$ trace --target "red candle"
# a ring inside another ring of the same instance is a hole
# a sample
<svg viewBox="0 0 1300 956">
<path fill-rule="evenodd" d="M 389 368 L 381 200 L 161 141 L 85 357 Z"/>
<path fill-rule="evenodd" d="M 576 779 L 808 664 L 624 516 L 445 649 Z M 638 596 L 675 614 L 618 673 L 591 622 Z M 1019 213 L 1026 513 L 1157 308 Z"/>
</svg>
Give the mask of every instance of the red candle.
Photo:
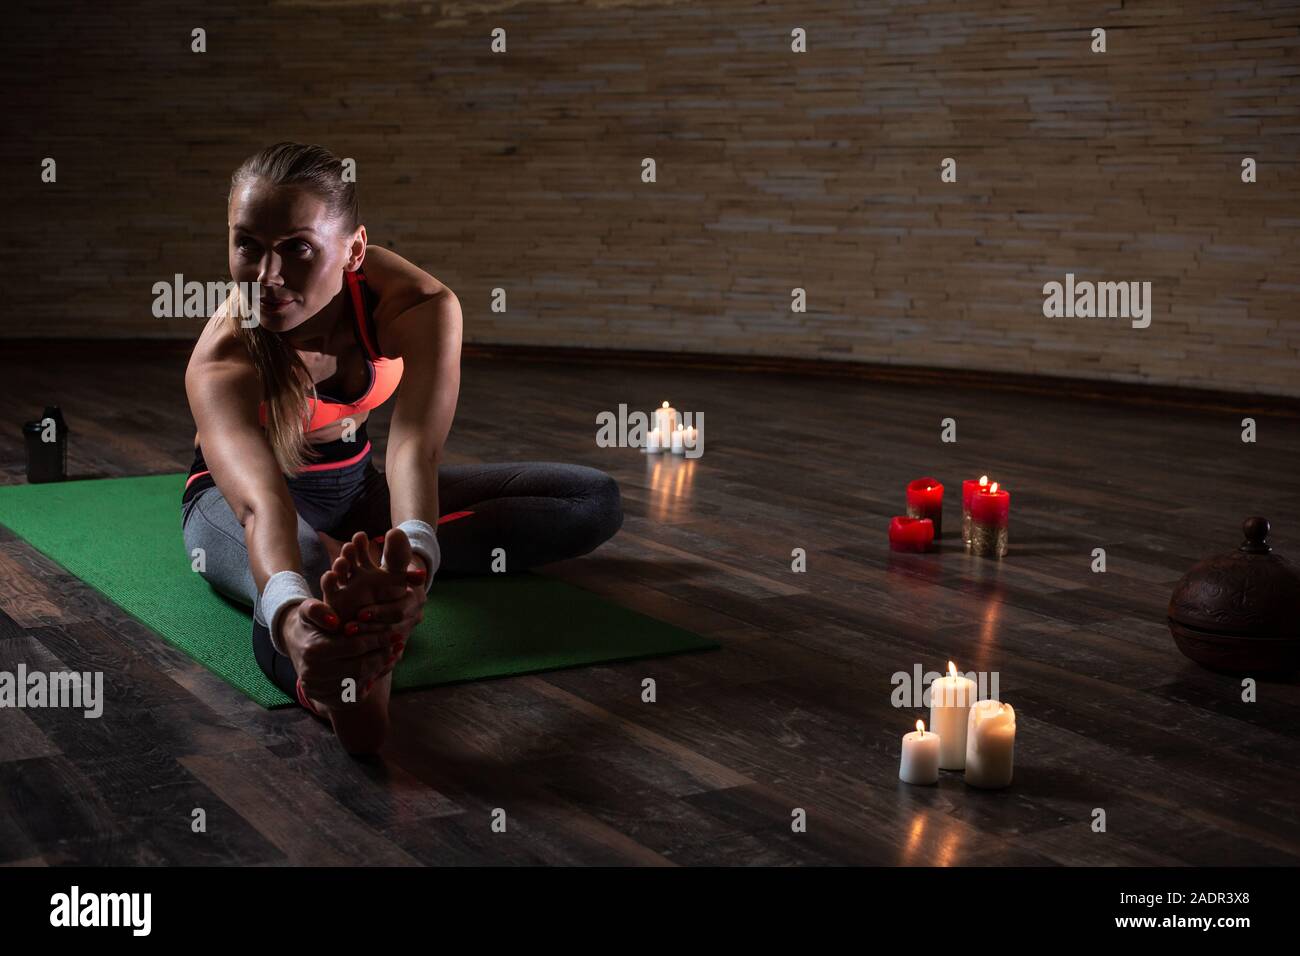
<svg viewBox="0 0 1300 956">
<path fill-rule="evenodd" d="M 1009 507 L 1010 496 L 1007 491 L 999 489 L 998 482 L 993 482 L 989 488 L 978 491 L 971 501 L 972 553 L 1000 558 L 1006 553 L 1008 541 Z"/>
<path fill-rule="evenodd" d="M 942 536 L 942 509 L 943 485 L 933 478 L 923 477 L 909 483 L 906 490 L 907 513 L 909 517 L 930 519 L 933 523 L 935 540 Z"/>
<path fill-rule="evenodd" d="M 989 483 L 988 476 L 984 475 L 978 480 L 964 480 L 962 484 L 962 491 L 963 509 L 969 512 L 971 509 L 971 501 L 977 492 L 987 487 Z"/>
<path fill-rule="evenodd" d="M 964 543 L 969 545 L 971 540 L 971 502 L 977 492 L 987 487 L 989 483 L 987 474 L 976 480 L 964 480 L 962 484 L 962 534 Z"/>
<path fill-rule="evenodd" d="M 902 516 L 894 516 L 889 527 L 889 541 L 891 550 L 896 551 L 923 552 L 929 550 L 935 538 L 933 522 L 927 518 L 917 518 Z"/>
<path fill-rule="evenodd" d="M 996 481 L 988 489 L 984 489 L 973 496 L 971 509 L 972 521 L 1002 527 L 1008 526 L 1010 493 L 1001 489 Z"/>
</svg>

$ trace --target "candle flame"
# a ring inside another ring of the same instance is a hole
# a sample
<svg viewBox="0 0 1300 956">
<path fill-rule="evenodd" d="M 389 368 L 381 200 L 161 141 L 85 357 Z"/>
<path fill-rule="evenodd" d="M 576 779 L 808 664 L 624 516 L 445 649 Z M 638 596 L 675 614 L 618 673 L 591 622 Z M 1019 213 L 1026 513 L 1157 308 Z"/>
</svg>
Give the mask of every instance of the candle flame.
<svg viewBox="0 0 1300 956">
<path fill-rule="evenodd" d="M 665 400 L 662 404 L 663 409 L 664 408 L 668 408 L 669 406 L 669 402 Z"/>
<path fill-rule="evenodd" d="M 923 720 L 918 719 L 916 723 L 916 727 L 918 732 L 923 736 L 925 731 L 925 726 Z"/>
<path fill-rule="evenodd" d="M 996 493 L 998 489 L 998 482 L 993 482 L 989 489 L 991 493 Z"/>
<path fill-rule="evenodd" d="M 955 677 L 958 673 L 957 668 L 954 662 L 950 660 L 948 663 L 948 672 L 949 676 Z"/>
<path fill-rule="evenodd" d="M 987 475 L 982 475 L 978 482 L 981 487 L 988 485 L 989 480 Z"/>
</svg>

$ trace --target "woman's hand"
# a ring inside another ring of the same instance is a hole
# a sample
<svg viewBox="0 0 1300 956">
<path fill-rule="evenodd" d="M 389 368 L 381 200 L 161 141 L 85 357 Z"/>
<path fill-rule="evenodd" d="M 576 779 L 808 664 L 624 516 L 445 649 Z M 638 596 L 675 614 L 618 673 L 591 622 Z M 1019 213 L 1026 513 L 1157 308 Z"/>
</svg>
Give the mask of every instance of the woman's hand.
<svg viewBox="0 0 1300 956">
<path fill-rule="evenodd" d="M 394 669 L 404 654 L 407 639 L 416 626 L 423 618 L 423 607 L 427 598 L 424 582 L 426 574 L 424 561 L 413 555 L 407 569 L 408 584 L 403 593 L 392 601 L 378 602 L 362 608 L 358 614 L 358 627 L 367 630 L 373 628 L 384 634 L 390 634 L 399 638 L 393 645 L 395 655 L 384 669 L 384 674 Z"/>
<path fill-rule="evenodd" d="M 296 604 L 285 613 L 281 625 L 281 637 L 307 697 L 334 708 L 343 704 L 342 695 L 345 679 L 352 678 L 356 683 L 356 700 L 362 699 L 364 690 L 396 664 L 392 656 L 395 647 L 386 629 L 349 634 L 343 633 L 337 615 L 321 600 L 309 599 Z"/>
</svg>

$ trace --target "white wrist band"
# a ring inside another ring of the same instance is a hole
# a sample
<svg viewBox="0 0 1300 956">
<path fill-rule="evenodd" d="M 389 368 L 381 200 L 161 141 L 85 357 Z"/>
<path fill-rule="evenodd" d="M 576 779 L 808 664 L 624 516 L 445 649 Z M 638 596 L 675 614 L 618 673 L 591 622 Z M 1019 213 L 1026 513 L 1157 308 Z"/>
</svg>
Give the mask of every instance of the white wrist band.
<svg viewBox="0 0 1300 956">
<path fill-rule="evenodd" d="M 260 599 L 260 609 L 270 633 L 271 642 L 276 651 L 283 655 L 289 656 L 277 627 L 279 615 L 302 601 L 314 597 L 305 578 L 296 571 L 284 570 L 272 575 L 262 592 Z"/>
<path fill-rule="evenodd" d="M 428 567 L 428 574 L 425 584 L 426 594 L 430 589 L 435 575 L 440 565 L 440 549 L 434 527 L 419 519 L 409 519 L 396 526 L 407 535 L 413 552 L 425 560 Z"/>
</svg>

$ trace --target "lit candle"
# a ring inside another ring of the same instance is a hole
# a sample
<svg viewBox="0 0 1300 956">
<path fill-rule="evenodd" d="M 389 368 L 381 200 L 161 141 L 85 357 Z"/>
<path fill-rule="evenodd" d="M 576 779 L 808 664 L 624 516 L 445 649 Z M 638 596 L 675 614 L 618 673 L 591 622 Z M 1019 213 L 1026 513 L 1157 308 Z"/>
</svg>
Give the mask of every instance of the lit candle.
<svg viewBox="0 0 1300 956">
<path fill-rule="evenodd" d="M 971 542 L 971 502 L 975 494 L 980 490 L 988 486 L 989 480 L 987 475 L 983 475 L 977 480 L 964 480 L 962 486 L 962 521 L 963 541 L 965 545 L 969 546 Z"/>
<path fill-rule="evenodd" d="M 664 401 L 661 408 L 654 410 L 654 427 L 658 428 L 662 445 L 668 447 L 673 433 L 678 423 L 676 410 L 670 406 L 668 401 Z"/>
<path fill-rule="evenodd" d="M 942 509 L 943 485 L 933 478 L 925 477 L 909 482 L 906 491 L 906 516 L 918 518 L 929 518 L 933 523 L 936 542 L 942 535 Z"/>
<path fill-rule="evenodd" d="M 691 426 L 683 430 L 683 442 L 685 450 L 695 450 L 698 439 L 698 433 L 695 426 Z"/>
<path fill-rule="evenodd" d="M 969 712 L 965 759 L 965 780 L 970 785 L 983 788 L 1000 788 L 1008 786 L 1012 780 L 1016 726 L 1014 709 L 1009 705 L 996 700 L 984 700 L 976 703 Z"/>
<path fill-rule="evenodd" d="M 976 699 L 976 682 L 959 674 L 954 662 L 948 661 L 948 674 L 933 681 L 930 688 L 931 700 L 930 708 L 931 726 L 940 738 L 940 768 L 960 771 L 965 765 L 968 714 Z"/>
<path fill-rule="evenodd" d="M 661 434 L 658 428 L 653 428 L 648 432 L 645 450 L 649 454 L 658 454 L 662 449 L 660 436 Z"/>
<path fill-rule="evenodd" d="M 929 519 L 894 516 L 889 527 L 889 542 L 891 551 L 912 552 L 925 552 L 931 548 L 934 538 L 933 522 Z"/>
<path fill-rule="evenodd" d="M 916 731 L 905 734 L 902 739 L 902 750 L 899 774 L 900 779 L 909 784 L 920 785 L 937 784 L 939 772 L 940 736 L 935 733 L 926 733 L 924 722 L 919 719 L 916 723 Z"/>
<path fill-rule="evenodd" d="M 1009 505 L 1009 492 L 999 489 L 998 482 L 993 482 L 988 488 L 977 491 L 972 497 L 971 508 L 971 553 L 983 556 L 1000 558 L 1006 554 L 1008 543 Z"/>
<path fill-rule="evenodd" d="M 670 450 L 672 454 L 679 455 L 684 455 L 684 433 L 681 425 L 678 423 L 671 433 L 671 439 Z"/>
</svg>

